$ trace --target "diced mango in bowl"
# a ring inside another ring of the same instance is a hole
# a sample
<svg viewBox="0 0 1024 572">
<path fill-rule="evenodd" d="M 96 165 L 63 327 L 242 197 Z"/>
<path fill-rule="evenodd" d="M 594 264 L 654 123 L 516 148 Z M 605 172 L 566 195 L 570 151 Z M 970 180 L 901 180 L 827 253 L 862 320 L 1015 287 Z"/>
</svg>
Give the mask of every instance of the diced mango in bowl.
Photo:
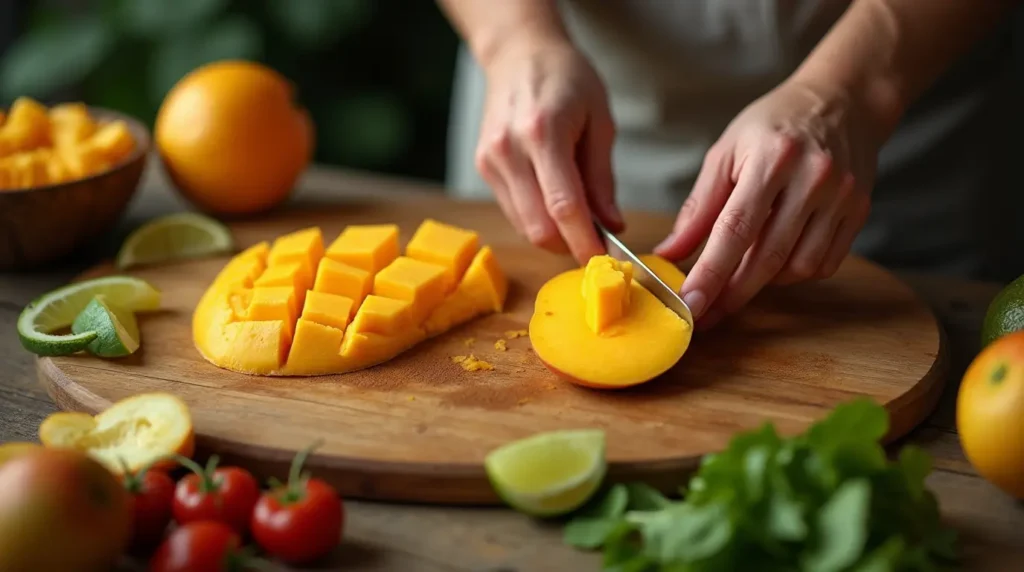
<svg viewBox="0 0 1024 572">
<path fill-rule="evenodd" d="M 481 246 L 476 232 L 428 219 L 421 224 L 402 253 L 397 225 L 349 225 L 326 247 L 320 227 L 299 230 L 256 245 L 230 259 L 201 298 L 193 317 L 193 336 L 196 347 L 207 360 L 220 367 L 249 374 L 307 376 L 350 372 L 387 361 L 422 341 L 475 318 L 503 310 L 508 282 L 490 246 Z"/>
<path fill-rule="evenodd" d="M 126 123 L 122 120 L 102 121 L 91 116 L 87 107 L 81 103 L 62 103 L 49 108 L 28 97 L 22 97 L 15 100 L 7 112 L 0 111 L 0 191 L 34 188 L 82 179 L 108 170 L 122 161 L 134 151 L 136 143 Z"/>
</svg>

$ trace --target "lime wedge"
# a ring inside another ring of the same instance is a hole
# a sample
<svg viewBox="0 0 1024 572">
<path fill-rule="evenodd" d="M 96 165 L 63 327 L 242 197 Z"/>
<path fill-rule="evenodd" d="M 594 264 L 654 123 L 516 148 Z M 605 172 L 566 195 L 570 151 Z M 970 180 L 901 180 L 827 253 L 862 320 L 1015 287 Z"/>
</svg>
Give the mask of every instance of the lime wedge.
<svg viewBox="0 0 1024 572">
<path fill-rule="evenodd" d="M 597 490 L 606 472 L 604 431 L 587 429 L 545 432 L 506 444 L 490 452 L 485 459 L 485 469 L 495 491 L 508 505 L 521 512 L 535 516 L 547 517 L 568 513 L 583 505 Z"/>
<path fill-rule="evenodd" d="M 72 334 L 82 334 L 95 331 L 96 336 L 85 348 L 94 355 L 109 358 L 126 356 L 135 352 L 139 347 L 139 332 L 136 319 L 132 311 L 109 305 L 104 295 L 97 295 L 76 318 L 71 327 Z"/>
<path fill-rule="evenodd" d="M 70 284 L 43 295 L 27 305 L 20 315 L 17 324 L 20 341 L 27 350 L 41 356 L 65 355 L 84 350 L 99 335 L 94 330 L 64 335 L 54 334 L 57 330 L 69 327 L 95 296 L 101 295 L 121 308 L 131 312 L 147 311 L 159 308 L 161 296 L 159 291 L 143 280 L 126 276 L 108 276 Z"/>
<path fill-rule="evenodd" d="M 229 252 L 234 249 L 234 240 L 229 229 L 221 222 L 201 214 L 186 212 L 161 217 L 153 220 L 134 230 L 125 240 L 116 258 L 116 266 L 122 269 L 143 265 L 183 259 L 196 258 Z"/>
</svg>

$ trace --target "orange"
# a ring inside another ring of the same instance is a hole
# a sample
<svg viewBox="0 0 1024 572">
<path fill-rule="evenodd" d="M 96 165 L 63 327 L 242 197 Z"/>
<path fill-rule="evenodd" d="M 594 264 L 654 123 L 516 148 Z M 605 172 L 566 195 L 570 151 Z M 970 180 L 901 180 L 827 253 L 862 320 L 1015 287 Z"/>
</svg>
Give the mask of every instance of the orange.
<svg viewBox="0 0 1024 572">
<path fill-rule="evenodd" d="M 974 359 L 964 374 L 958 394 L 956 412 L 957 428 L 965 455 L 981 476 L 1014 497 L 1024 500 L 1024 330 L 1003 336 L 984 348 Z"/>
<path fill-rule="evenodd" d="M 270 209 L 288 198 L 297 179 L 311 159 L 313 148 L 313 129 L 307 112 L 295 103 L 293 85 L 278 72 L 258 63 L 232 60 L 217 62 L 200 67 L 182 78 L 168 93 L 159 109 L 154 128 L 155 143 L 169 176 L 182 195 L 198 207 L 214 214 L 229 215 L 252 214 Z"/>
</svg>

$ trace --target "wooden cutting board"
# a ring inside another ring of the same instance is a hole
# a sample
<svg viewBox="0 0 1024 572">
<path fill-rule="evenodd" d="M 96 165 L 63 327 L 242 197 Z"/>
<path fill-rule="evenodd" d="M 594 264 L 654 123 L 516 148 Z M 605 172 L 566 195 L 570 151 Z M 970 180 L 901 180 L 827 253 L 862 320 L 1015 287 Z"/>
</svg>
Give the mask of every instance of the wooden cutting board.
<svg viewBox="0 0 1024 572">
<path fill-rule="evenodd" d="M 507 352 L 493 347 L 506 331 L 526 329 L 538 288 L 556 273 L 573 266 L 568 257 L 544 253 L 520 240 L 493 205 L 423 197 L 400 201 L 355 200 L 288 211 L 263 220 L 232 225 L 241 246 L 317 224 L 329 240 L 350 223 L 398 223 L 405 242 L 424 216 L 479 230 L 485 243 L 492 245 L 511 282 L 506 312 L 469 323 L 375 368 L 344 375 L 310 378 L 263 378 L 224 371 L 204 361 L 192 345 L 190 325 L 192 308 L 226 258 L 175 264 L 132 272 L 163 290 L 165 310 L 141 317 L 142 350 L 123 360 L 104 360 L 86 356 L 39 359 L 39 378 L 62 409 L 98 412 L 114 401 L 139 392 L 166 391 L 179 395 L 191 406 L 201 454 L 218 453 L 226 463 L 238 463 L 263 476 L 285 476 L 292 454 L 321 437 L 326 442 L 308 464 L 314 473 L 332 482 L 345 497 L 449 503 L 496 503 L 481 462 L 488 450 L 538 431 L 586 427 L 605 428 L 611 479 L 643 479 L 666 490 L 675 490 L 704 454 L 721 450 L 733 434 L 772 420 L 784 435 L 801 431 L 839 402 L 866 395 L 884 404 L 892 414 L 891 439 L 902 435 L 927 416 L 942 390 L 945 360 L 941 331 L 932 313 L 903 283 L 873 264 L 851 257 L 831 280 L 765 291 L 742 315 L 708 333 L 697 332 L 689 350 L 675 368 L 659 379 L 629 390 L 605 391 L 578 388 L 555 377 L 537 360 L 526 337 L 507 341 Z M 635 214 L 624 239 L 640 252 L 652 248 L 670 228 L 671 218 Z M 493 371 L 466 372 L 450 358 L 471 353 L 495 366 Z M 101 266 L 88 274 L 107 273 Z"/>
</svg>

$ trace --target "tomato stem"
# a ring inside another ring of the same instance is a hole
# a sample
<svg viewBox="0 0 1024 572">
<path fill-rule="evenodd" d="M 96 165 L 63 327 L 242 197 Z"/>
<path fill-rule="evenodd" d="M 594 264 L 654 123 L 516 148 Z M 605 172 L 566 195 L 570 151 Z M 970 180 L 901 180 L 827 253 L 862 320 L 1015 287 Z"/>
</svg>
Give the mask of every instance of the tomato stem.
<svg viewBox="0 0 1024 572">
<path fill-rule="evenodd" d="M 289 473 L 289 477 L 286 489 L 281 498 L 281 502 L 287 504 L 298 502 L 304 497 L 306 481 L 308 480 L 308 474 L 305 478 L 302 474 L 302 467 L 311 453 L 325 442 L 321 439 L 318 439 L 309 446 L 296 454 L 292 462 Z"/>
<path fill-rule="evenodd" d="M 202 493 L 209 493 L 218 490 L 218 484 L 213 477 L 214 471 L 219 460 L 218 455 L 212 455 L 208 460 L 206 468 L 201 466 L 193 460 L 183 456 L 176 454 L 172 457 L 181 464 L 200 477 L 199 491 Z"/>
</svg>

